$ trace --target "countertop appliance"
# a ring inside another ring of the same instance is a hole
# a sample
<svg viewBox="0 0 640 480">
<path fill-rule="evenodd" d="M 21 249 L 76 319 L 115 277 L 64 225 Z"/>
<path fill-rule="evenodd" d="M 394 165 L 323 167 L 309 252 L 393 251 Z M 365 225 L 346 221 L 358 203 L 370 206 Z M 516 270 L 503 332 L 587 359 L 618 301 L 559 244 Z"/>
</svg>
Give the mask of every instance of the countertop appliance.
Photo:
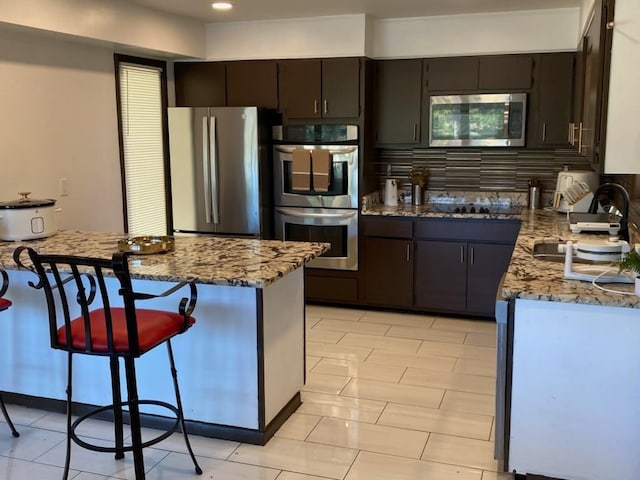
<svg viewBox="0 0 640 480">
<path fill-rule="evenodd" d="M 395 179 L 387 179 L 385 183 L 384 200 L 384 206 L 398 206 L 398 181 Z"/>
<path fill-rule="evenodd" d="M 524 146 L 525 142 L 527 93 L 494 93 L 492 94 L 455 95 L 435 95 L 430 97 L 429 146 L 465 147 L 470 146 L 503 147 Z"/>
<path fill-rule="evenodd" d="M 590 191 L 594 191 L 598 186 L 599 180 L 598 175 L 595 171 L 581 170 L 570 170 L 566 169 L 559 172 L 557 178 L 556 187 L 554 195 L 553 207 L 558 211 L 564 213 L 568 211 L 585 212 L 588 210 L 588 205 L 581 202 L 582 207 L 575 207 L 571 209 L 571 201 L 567 196 L 567 191 L 571 192 L 572 188 L 583 183 L 587 185 Z"/>
<path fill-rule="evenodd" d="M 37 200 L 28 198 L 31 192 L 19 192 L 22 198 L 12 201 L 0 202 L 0 240 L 5 241 L 17 241 L 44 238 L 52 235 L 57 232 L 56 219 L 55 213 L 61 209 L 54 209 L 56 201 L 52 199 Z"/>
<path fill-rule="evenodd" d="M 168 109 L 170 162 L 173 218 L 174 231 L 178 233 L 212 234 L 272 238 L 272 179 L 270 161 L 270 134 L 276 112 L 255 107 L 212 107 L 206 108 L 172 107 Z"/>
<path fill-rule="evenodd" d="M 311 268 L 317 268 L 354 271 L 358 269 L 358 128 L 354 125 L 328 124 L 298 124 L 273 127 L 275 228 L 275 237 L 282 240 L 325 242 L 331 244 L 330 251 L 306 264 Z"/>
</svg>

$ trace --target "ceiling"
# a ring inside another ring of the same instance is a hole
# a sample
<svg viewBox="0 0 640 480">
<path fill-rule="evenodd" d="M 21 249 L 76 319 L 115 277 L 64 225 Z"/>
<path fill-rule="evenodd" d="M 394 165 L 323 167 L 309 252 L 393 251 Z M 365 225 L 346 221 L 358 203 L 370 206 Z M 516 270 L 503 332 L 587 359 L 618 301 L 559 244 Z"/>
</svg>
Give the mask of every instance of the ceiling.
<svg viewBox="0 0 640 480">
<path fill-rule="evenodd" d="M 212 0 L 132 0 L 137 4 L 163 11 L 196 19 L 206 23 L 247 21 L 324 16 L 359 14 L 365 14 L 378 18 L 393 18 L 500 12 L 543 9 L 576 8 L 580 6 L 581 0 L 229 0 L 235 5 L 231 11 L 223 12 L 214 11 L 211 7 Z"/>
</svg>

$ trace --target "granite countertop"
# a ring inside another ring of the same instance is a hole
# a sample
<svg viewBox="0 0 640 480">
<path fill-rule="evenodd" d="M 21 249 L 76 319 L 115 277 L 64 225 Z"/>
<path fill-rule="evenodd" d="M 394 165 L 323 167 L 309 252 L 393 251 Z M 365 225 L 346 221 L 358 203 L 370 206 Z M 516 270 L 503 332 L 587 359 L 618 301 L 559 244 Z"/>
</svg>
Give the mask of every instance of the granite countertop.
<svg viewBox="0 0 640 480">
<path fill-rule="evenodd" d="M 301 267 L 307 262 L 327 251 L 330 244 L 206 236 L 176 236 L 175 241 L 175 250 L 164 254 L 148 255 L 131 255 L 130 270 L 132 278 L 165 281 L 195 280 L 196 283 L 261 288 L 265 287 L 287 274 Z M 29 246 L 41 252 L 109 258 L 117 249 L 117 241 L 127 236 L 123 234 L 71 231 L 60 231 L 48 238 L 18 242 L 0 242 L 0 265 L 6 269 L 17 269 L 12 257 L 13 251 L 20 245 Z"/>
<path fill-rule="evenodd" d="M 396 206 L 386 206 L 382 204 L 375 204 L 362 209 L 362 215 L 373 216 L 391 216 L 441 218 L 508 219 L 518 219 L 522 211 L 522 207 L 518 206 L 504 205 L 495 206 L 489 205 L 483 206 L 475 205 L 475 213 L 471 213 L 471 204 L 432 203 L 428 203 L 418 206 L 403 203 Z M 459 209 L 464 206 L 467 211 L 464 213 L 456 212 L 456 208 Z M 487 208 L 489 212 L 479 210 Z"/>
</svg>

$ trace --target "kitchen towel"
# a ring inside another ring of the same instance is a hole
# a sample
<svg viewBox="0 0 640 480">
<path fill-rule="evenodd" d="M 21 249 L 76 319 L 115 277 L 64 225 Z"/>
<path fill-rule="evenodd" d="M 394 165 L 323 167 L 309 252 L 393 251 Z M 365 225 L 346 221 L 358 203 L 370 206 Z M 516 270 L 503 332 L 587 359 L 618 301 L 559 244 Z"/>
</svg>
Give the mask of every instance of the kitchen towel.
<svg viewBox="0 0 640 480">
<path fill-rule="evenodd" d="M 311 178 L 310 174 L 311 170 L 311 158 L 310 151 L 300 148 L 295 148 L 292 154 L 292 190 L 297 191 L 309 191 L 311 187 Z"/>
<path fill-rule="evenodd" d="M 315 192 L 327 192 L 329 188 L 331 167 L 332 160 L 330 151 L 326 149 L 314 149 L 312 152 L 313 187 Z"/>
</svg>

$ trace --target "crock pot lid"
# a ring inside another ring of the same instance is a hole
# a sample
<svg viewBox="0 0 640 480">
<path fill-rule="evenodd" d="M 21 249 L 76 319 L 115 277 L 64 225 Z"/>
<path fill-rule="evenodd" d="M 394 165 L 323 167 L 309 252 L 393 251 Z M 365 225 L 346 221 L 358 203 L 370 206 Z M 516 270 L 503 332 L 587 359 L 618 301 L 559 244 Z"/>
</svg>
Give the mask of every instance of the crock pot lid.
<svg viewBox="0 0 640 480">
<path fill-rule="evenodd" d="M 17 209 L 36 208 L 41 207 L 52 206 L 56 204 L 56 200 L 52 199 L 20 199 L 4 202 L 0 202 L 0 209 Z"/>
</svg>

